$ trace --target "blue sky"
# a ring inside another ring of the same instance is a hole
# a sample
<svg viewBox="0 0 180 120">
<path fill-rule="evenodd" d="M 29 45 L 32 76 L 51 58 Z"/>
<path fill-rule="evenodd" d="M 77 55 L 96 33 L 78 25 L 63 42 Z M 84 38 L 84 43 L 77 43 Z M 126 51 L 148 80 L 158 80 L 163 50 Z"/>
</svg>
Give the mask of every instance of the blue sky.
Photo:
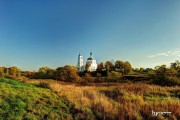
<svg viewBox="0 0 180 120">
<path fill-rule="evenodd" d="M 130 62 L 133 67 L 153 67 L 157 65 L 170 63 L 176 60 L 180 60 L 180 0 L 97 0 L 62 0 L 58 1 L 40 0 L 31 0 L 27 1 L 21 0 L 13 1 L 15 0 L 5 0 L 0 2 L 0 66 L 10 67 L 11 66 L 17 66 L 23 70 L 36 70 L 43 66 L 48 66 L 52 68 L 56 68 L 59 66 L 63 66 L 67 64 L 76 65 L 79 52 L 83 54 L 85 61 L 89 56 L 89 52 L 92 50 L 97 61 L 98 62 L 110 60 L 126 60 Z"/>
</svg>

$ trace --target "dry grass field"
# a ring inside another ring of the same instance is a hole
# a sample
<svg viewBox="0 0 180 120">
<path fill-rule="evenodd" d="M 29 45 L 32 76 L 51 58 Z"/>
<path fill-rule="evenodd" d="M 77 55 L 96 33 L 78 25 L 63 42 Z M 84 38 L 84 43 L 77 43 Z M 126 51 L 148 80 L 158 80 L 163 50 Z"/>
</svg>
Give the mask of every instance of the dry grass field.
<svg viewBox="0 0 180 120">
<path fill-rule="evenodd" d="M 105 83 L 101 83 L 81 85 L 73 83 L 67 83 L 50 80 L 28 80 L 27 83 L 29 83 L 38 85 L 38 84 L 42 86 L 47 87 L 53 91 L 55 91 L 58 95 L 63 97 L 75 105 L 75 106 L 81 113 L 79 118 L 86 119 L 121 119 L 119 120 L 128 119 L 138 119 L 136 120 L 145 119 L 155 119 L 159 120 L 168 119 L 180 119 L 180 87 L 164 87 L 156 85 L 151 85 L 144 83 Z M 173 112 L 169 115 L 164 115 L 152 116 L 152 110 L 158 112 Z"/>
</svg>

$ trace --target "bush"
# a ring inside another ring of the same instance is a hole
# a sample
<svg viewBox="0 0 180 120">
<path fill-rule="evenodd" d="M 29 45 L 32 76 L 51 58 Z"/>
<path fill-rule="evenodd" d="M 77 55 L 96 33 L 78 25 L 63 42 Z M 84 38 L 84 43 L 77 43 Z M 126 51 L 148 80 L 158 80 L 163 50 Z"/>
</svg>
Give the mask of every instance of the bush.
<svg viewBox="0 0 180 120">
<path fill-rule="evenodd" d="M 176 77 L 166 77 L 165 81 L 168 86 L 179 85 L 180 85 L 180 78 Z"/>
<path fill-rule="evenodd" d="M 152 77 L 151 78 L 151 83 L 152 83 L 164 86 L 173 86 L 178 85 L 179 87 L 180 83 L 180 78 L 176 77 L 177 76 L 172 77 L 161 75 L 156 75 Z"/>
<path fill-rule="evenodd" d="M 74 81 L 77 83 L 85 83 L 86 82 L 84 78 L 79 77 Z"/>
<path fill-rule="evenodd" d="M 112 72 L 108 72 L 108 77 L 110 78 L 114 78 L 121 77 L 123 75 L 121 73 L 114 71 L 110 71 Z"/>
</svg>

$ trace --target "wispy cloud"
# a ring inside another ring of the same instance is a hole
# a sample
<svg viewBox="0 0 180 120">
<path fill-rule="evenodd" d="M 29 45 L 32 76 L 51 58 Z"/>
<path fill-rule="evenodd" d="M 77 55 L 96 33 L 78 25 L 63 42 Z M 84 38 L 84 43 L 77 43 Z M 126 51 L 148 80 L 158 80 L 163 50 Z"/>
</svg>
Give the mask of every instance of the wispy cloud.
<svg viewBox="0 0 180 120">
<path fill-rule="evenodd" d="M 155 55 L 149 55 L 148 58 L 162 57 L 175 56 L 180 57 L 180 49 L 176 49 L 176 50 L 166 52 L 154 54 Z"/>
<path fill-rule="evenodd" d="M 143 65 L 145 68 L 153 68 L 157 66 L 163 65 L 167 65 L 165 66 L 170 67 L 170 63 L 174 62 L 172 61 L 163 62 L 165 61 L 161 62 L 159 62 L 151 63 Z"/>
</svg>

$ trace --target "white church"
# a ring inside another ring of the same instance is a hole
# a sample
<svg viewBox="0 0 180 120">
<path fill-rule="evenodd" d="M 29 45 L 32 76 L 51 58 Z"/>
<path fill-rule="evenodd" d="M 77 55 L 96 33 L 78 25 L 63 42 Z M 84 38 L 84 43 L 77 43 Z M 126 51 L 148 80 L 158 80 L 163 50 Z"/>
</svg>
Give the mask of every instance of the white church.
<svg viewBox="0 0 180 120">
<path fill-rule="evenodd" d="M 97 67 L 97 65 L 96 61 L 93 56 L 91 51 L 90 53 L 90 57 L 88 58 L 86 62 L 89 62 L 90 64 L 89 72 L 90 70 L 90 72 L 95 71 L 96 71 Z M 77 67 L 79 71 L 84 71 L 85 70 L 85 66 L 83 62 L 83 57 L 79 52 L 78 59 Z"/>
</svg>

